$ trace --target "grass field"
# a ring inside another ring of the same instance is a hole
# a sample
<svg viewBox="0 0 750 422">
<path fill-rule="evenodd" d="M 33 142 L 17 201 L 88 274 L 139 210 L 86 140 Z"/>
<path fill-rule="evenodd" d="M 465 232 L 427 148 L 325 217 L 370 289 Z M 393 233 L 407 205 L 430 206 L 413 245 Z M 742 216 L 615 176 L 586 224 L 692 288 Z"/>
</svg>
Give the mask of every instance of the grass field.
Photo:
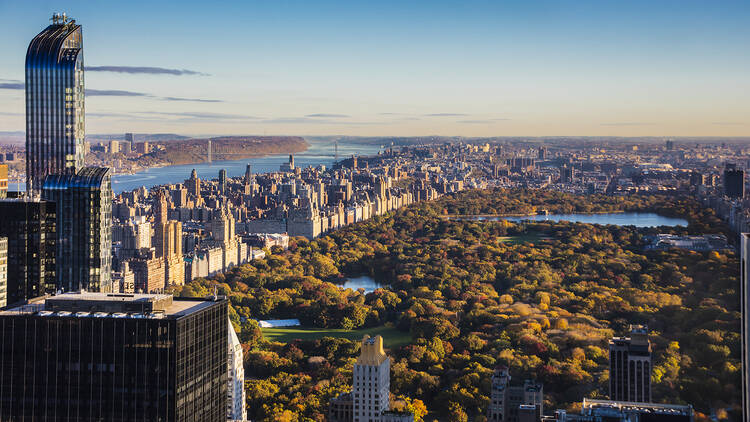
<svg viewBox="0 0 750 422">
<path fill-rule="evenodd" d="M 518 244 L 522 243 L 527 242 L 533 243 L 545 240 L 549 240 L 552 238 L 539 233 L 533 232 L 529 232 L 521 235 L 515 236 L 504 236 L 498 237 L 498 240 L 505 243 Z"/>
<path fill-rule="evenodd" d="M 267 340 L 285 343 L 296 339 L 307 340 L 312 340 L 324 337 L 346 338 L 350 340 L 361 340 L 366 333 L 372 336 L 379 335 L 383 336 L 385 348 L 395 348 L 411 343 L 411 335 L 407 332 L 403 332 L 391 327 L 381 326 L 354 330 L 297 327 L 265 328 L 260 329 Z"/>
</svg>

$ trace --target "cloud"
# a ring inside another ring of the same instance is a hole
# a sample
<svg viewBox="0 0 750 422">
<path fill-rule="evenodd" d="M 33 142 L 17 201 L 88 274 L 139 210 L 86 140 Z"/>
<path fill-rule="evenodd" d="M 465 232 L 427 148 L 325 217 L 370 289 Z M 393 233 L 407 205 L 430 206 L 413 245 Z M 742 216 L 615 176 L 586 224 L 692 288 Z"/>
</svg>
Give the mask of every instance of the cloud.
<svg viewBox="0 0 750 422">
<path fill-rule="evenodd" d="M 431 117 L 462 117 L 469 116 L 468 114 L 462 113 L 433 113 L 429 114 L 425 114 L 424 116 Z"/>
<path fill-rule="evenodd" d="M 95 72 L 109 72 L 133 74 L 145 74 L 168 75 L 173 75 L 177 76 L 186 75 L 209 76 L 211 75 L 193 70 L 181 69 L 173 69 L 157 67 L 133 66 L 86 66 L 84 71 Z"/>
<path fill-rule="evenodd" d="M 118 96 L 141 97 L 151 97 L 151 95 L 149 94 L 137 92 L 120 90 L 108 90 L 88 89 L 88 87 L 85 91 L 86 96 Z"/>
<path fill-rule="evenodd" d="M 218 103 L 223 102 L 223 100 L 209 99 L 184 98 L 178 97 L 163 97 L 160 99 L 167 101 L 176 101 L 195 102 L 214 103 Z"/>
<path fill-rule="evenodd" d="M 654 125 L 654 123 L 648 122 L 613 122 L 609 123 L 604 123 L 600 124 L 603 126 L 645 126 Z"/>
<path fill-rule="evenodd" d="M 8 82 L 0 83 L 0 89 L 18 90 L 22 90 L 26 88 L 24 82 L 16 81 L 12 81 Z"/>
<path fill-rule="evenodd" d="M 317 118 L 301 117 L 284 117 L 278 118 L 267 119 L 259 122 L 265 124 L 321 124 L 342 125 L 357 126 L 372 125 L 385 124 L 382 122 L 355 122 Z"/>
<path fill-rule="evenodd" d="M 317 113 L 315 114 L 310 114 L 305 116 L 305 117 L 312 118 L 347 118 L 351 117 L 351 116 L 343 114 L 333 114 L 321 113 Z"/>
<path fill-rule="evenodd" d="M 511 119 L 505 118 L 495 118 L 491 119 L 485 119 L 465 120 L 461 120 L 456 123 L 469 124 L 490 124 L 495 123 L 501 121 L 508 121 Z"/>
<path fill-rule="evenodd" d="M 151 115 L 157 115 L 170 116 L 193 119 L 203 119 L 226 120 L 248 119 L 255 120 L 260 118 L 253 116 L 224 113 L 200 112 L 161 112 L 153 111 L 151 112 L 142 112 L 142 114 Z"/>
<path fill-rule="evenodd" d="M 710 123 L 713 125 L 726 126 L 742 126 L 746 125 L 746 123 L 738 122 L 726 121 L 724 122 L 714 122 Z"/>
</svg>

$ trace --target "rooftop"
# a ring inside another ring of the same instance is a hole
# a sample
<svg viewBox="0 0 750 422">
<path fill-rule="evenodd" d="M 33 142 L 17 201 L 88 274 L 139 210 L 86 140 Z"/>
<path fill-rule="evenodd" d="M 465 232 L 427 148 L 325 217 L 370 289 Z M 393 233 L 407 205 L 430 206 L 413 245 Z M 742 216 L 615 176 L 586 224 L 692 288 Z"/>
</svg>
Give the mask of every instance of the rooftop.
<svg viewBox="0 0 750 422">
<path fill-rule="evenodd" d="M 27 314 L 41 316 L 136 318 L 163 318 L 167 317 L 178 318 L 211 306 L 216 301 L 211 299 L 191 299 L 175 298 L 167 294 L 128 294 L 110 293 L 72 292 L 32 300 L 25 304 L 0 312 L 0 315 L 10 315 Z"/>
</svg>

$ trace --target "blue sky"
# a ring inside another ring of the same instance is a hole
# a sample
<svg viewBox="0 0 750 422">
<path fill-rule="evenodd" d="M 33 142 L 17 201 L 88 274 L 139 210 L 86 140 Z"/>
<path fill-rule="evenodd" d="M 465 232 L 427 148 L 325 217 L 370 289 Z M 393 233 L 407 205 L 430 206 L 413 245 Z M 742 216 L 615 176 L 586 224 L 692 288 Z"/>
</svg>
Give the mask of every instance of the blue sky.
<svg viewBox="0 0 750 422">
<path fill-rule="evenodd" d="M 750 6 L 747 2 L 669 1 L 377 1 L 250 1 L 180 2 L 14 1 L 0 0 L 0 16 L 4 17 L 4 37 L 0 38 L 0 130 L 23 130 L 23 90 L 13 89 L 22 78 L 27 43 L 48 24 L 53 11 L 65 11 L 83 25 L 87 89 L 87 129 L 88 133 L 145 132 L 175 132 L 185 134 L 296 134 L 512 136 L 567 135 L 750 136 L 750 24 Z M 185 70 L 168 74 L 133 68 L 129 73 L 105 71 L 124 66 Z M 100 95 L 111 90 L 123 91 L 116 95 Z"/>
</svg>

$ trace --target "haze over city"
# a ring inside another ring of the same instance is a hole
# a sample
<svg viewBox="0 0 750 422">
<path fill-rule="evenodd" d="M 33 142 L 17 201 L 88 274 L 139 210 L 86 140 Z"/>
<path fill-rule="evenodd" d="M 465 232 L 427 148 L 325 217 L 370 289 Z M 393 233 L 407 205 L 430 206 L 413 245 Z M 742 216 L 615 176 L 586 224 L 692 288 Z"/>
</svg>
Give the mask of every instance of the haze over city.
<svg viewBox="0 0 750 422">
<path fill-rule="evenodd" d="M 87 102 L 87 133 L 138 132 L 171 132 L 183 134 L 289 134 L 518 136 L 589 135 L 638 136 L 747 136 L 750 132 L 749 92 L 750 42 L 750 9 L 744 1 L 726 1 L 717 5 L 699 1 L 563 2 L 554 1 L 378 2 L 315 1 L 211 3 L 188 1 L 167 5 L 156 2 L 5 1 L 0 4 L 5 30 L 0 43 L 0 129 L 24 130 L 24 60 L 27 44 L 53 11 L 66 12 L 84 25 Z"/>
</svg>

